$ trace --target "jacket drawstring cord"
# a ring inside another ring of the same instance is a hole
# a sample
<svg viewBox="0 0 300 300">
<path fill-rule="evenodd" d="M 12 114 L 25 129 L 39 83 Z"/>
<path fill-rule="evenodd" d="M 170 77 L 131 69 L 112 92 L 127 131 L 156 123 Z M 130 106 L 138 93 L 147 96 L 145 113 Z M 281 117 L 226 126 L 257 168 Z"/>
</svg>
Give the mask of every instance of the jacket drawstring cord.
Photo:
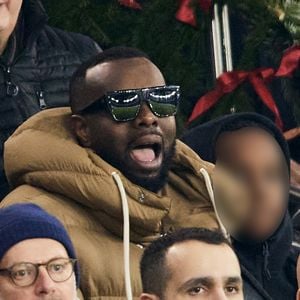
<svg viewBox="0 0 300 300">
<path fill-rule="evenodd" d="M 119 175 L 115 172 L 112 173 L 113 178 L 115 181 L 119 190 L 122 202 L 123 218 L 123 244 L 124 258 L 123 256 L 124 262 L 125 285 L 125 287 L 127 300 L 131 300 L 133 299 L 132 294 L 132 290 L 130 274 L 130 228 L 129 213 L 128 202 L 125 190 L 121 179 Z"/>
<path fill-rule="evenodd" d="M 270 255 L 268 242 L 264 242 L 263 247 L 263 251 L 264 267 L 264 274 L 267 278 L 269 281 L 271 278 L 271 274 L 269 268 L 269 257 Z"/>
<path fill-rule="evenodd" d="M 210 199 L 213 206 L 214 211 L 216 216 L 217 221 L 224 236 L 228 239 L 230 239 L 230 236 L 227 231 L 223 223 L 220 218 L 219 213 L 218 213 L 215 201 L 214 192 L 213 193 L 212 183 L 209 175 L 206 169 L 202 168 L 201 167 L 200 171 L 203 176 L 205 183 L 209 196 Z"/>
</svg>

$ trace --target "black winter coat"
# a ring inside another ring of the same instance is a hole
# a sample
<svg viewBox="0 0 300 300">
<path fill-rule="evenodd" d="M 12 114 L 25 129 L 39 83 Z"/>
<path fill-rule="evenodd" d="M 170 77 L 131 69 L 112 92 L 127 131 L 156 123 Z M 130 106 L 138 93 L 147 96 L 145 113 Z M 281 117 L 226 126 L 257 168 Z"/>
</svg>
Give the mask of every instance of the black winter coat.
<svg viewBox="0 0 300 300">
<path fill-rule="evenodd" d="M 3 151 L 4 143 L 17 127 L 28 118 L 42 109 L 63 106 L 67 106 L 69 102 L 68 91 L 70 78 L 73 73 L 80 64 L 91 56 L 101 51 L 99 47 L 94 41 L 87 37 L 80 34 L 70 33 L 51 27 L 47 25 L 47 16 L 42 5 L 39 0 L 27 0 L 23 2 L 17 25 L 9 40 L 4 52 L 0 57 L 0 201 L 8 192 L 8 185 L 5 176 L 3 162 Z"/>
</svg>

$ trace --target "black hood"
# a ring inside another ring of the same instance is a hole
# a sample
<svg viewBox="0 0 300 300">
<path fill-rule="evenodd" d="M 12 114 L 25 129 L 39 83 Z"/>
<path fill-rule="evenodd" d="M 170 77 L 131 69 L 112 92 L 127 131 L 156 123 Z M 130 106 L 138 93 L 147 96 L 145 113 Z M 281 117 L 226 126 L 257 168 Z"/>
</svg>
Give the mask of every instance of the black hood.
<svg viewBox="0 0 300 300">
<path fill-rule="evenodd" d="M 38 30 L 40 30 L 42 26 L 46 24 L 48 20 L 48 17 L 46 12 L 40 0 L 24 0 L 22 6 L 21 11 L 22 17 L 24 21 L 24 34 L 27 39 L 32 33 L 33 33 Z"/>
<path fill-rule="evenodd" d="M 279 227 L 270 238 L 262 242 L 255 244 L 251 244 L 233 239 L 233 245 L 241 262 L 242 266 L 246 268 L 253 277 L 270 295 L 274 299 L 291 299 L 295 298 L 294 293 L 296 289 L 295 282 L 295 261 L 287 263 L 291 252 L 293 234 L 291 221 L 287 210 L 284 217 Z M 272 121 L 258 114 L 252 113 L 236 113 L 238 114 L 227 115 L 191 129 L 184 133 L 181 140 L 191 147 L 201 158 L 215 164 L 216 160 L 215 151 L 216 142 L 220 134 L 225 131 L 231 131 L 230 128 L 238 129 L 245 127 L 259 127 L 269 132 L 275 139 L 281 148 L 285 158 L 288 169 L 290 170 L 290 159 L 288 146 L 282 134 Z M 236 124 L 246 124 L 243 126 L 235 127 Z"/>
<path fill-rule="evenodd" d="M 198 126 L 186 131 L 181 138 L 181 140 L 191 147 L 201 158 L 207 161 L 214 163 L 216 162 L 215 149 L 216 142 L 220 134 L 236 124 L 242 120 L 245 124 L 248 122 L 257 124 L 257 127 L 261 127 L 269 132 L 276 140 L 281 148 L 286 160 L 287 165 L 290 170 L 290 157 L 289 153 L 288 146 L 281 132 L 275 125 L 272 121 L 267 118 L 255 113 L 238 113 L 224 116 Z M 239 127 L 246 127 L 246 125 Z"/>
</svg>

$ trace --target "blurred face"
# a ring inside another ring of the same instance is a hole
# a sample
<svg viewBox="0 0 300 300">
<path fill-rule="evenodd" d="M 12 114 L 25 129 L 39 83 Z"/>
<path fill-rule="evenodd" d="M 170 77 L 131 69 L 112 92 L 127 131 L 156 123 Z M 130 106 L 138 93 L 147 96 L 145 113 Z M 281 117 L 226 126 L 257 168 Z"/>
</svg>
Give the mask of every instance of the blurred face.
<svg viewBox="0 0 300 300">
<path fill-rule="evenodd" d="M 115 121 L 109 112 L 104 109 L 90 115 L 78 116 L 73 116 L 73 122 L 76 133 L 82 145 L 91 148 L 107 162 L 121 171 L 132 182 L 155 192 L 159 191 L 164 184 L 170 161 L 173 155 L 176 131 L 175 120 L 174 116 L 161 118 L 154 115 L 146 103 L 142 103 L 138 116 L 133 121 L 119 122 Z M 97 98 L 101 98 L 106 92 L 127 89 L 135 89 L 165 85 L 164 79 L 157 67 L 148 60 L 144 58 L 135 58 L 112 61 L 100 64 L 87 71 L 87 80 L 90 84 L 94 94 L 96 89 L 97 94 Z"/>
<path fill-rule="evenodd" d="M 227 245 L 212 245 L 197 241 L 189 241 L 176 244 L 170 248 L 166 255 L 166 265 L 169 275 L 162 300 L 206 299 L 207 300 L 244 299 L 243 295 L 241 274 L 239 264 L 236 256 L 232 249 Z M 159 299 L 158 297 L 144 294 L 140 300 L 153 299 Z"/>
<path fill-rule="evenodd" d="M 247 238 L 257 241 L 264 240 L 273 234 L 280 224 L 286 211 L 288 192 L 288 171 L 282 151 L 275 139 L 268 133 L 264 130 L 257 128 L 244 128 L 233 132 L 223 133 L 218 139 L 216 147 L 217 165 L 219 164 L 230 170 L 237 180 L 239 180 L 248 187 L 251 198 L 251 211 L 246 226 L 242 233 Z"/>
<path fill-rule="evenodd" d="M 39 274 L 37 279 L 33 285 L 26 287 L 19 287 L 14 284 L 8 276 L 0 276 L 0 300 L 76 300 L 76 286 L 74 272 L 72 275 L 67 281 L 55 283 L 49 276 L 45 266 L 41 266 L 39 269 Z M 0 269 L 6 269 L 17 263 L 23 262 L 40 263 L 44 263 L 54 258 L 69 258 L 66 251 L 62 244 L 54 240 L 48 239 L 31 239 L 29 240 L 25 240 L 15 245 L 6 252 L 0 263 Z"/>
<path fill-rule="evenodd" d="M 0 39 L 1 37 L 1 33 L 5 31 L 9 31 L 9 35 L 12 32 L 16 24 L 20 10 L 23 1 L 21 0 L 0 0 Z"/>
</svg>

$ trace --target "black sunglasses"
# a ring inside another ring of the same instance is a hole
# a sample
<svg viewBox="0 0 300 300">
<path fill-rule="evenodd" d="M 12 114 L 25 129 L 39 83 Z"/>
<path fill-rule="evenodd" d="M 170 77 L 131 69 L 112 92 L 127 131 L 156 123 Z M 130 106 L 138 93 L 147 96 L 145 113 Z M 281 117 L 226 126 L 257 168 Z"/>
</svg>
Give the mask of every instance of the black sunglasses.
<svg viewBox="0 0 300 300">
<path fill-rule="evenodd" d="M 103 105 L 106 105 L 115 121 L 122 122 L 134 120 L 138 115 L 142 101 L 146 102 L 155 116 L 160 117 L 167 117 L 176 115 L 180 97 L 180 86 L 170 85 L 167 86 L 161 86 L 138 89 L 121 90 L 109 92 L 89 106 L 80 112 L 81 114 L 88 113 L 93 113 L 103 108 Z"/>
</svg>

